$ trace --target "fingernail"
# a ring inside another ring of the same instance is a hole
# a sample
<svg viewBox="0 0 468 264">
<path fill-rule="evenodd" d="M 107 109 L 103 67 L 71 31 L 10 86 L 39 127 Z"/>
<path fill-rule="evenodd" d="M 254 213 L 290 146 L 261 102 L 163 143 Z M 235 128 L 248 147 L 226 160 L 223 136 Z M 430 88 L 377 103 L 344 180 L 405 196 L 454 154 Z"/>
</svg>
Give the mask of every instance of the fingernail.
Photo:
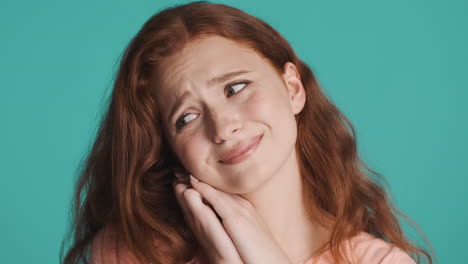
<svg viewBox="0 0 468 264">
<path fill-rule="evenodd" d="M 183 177 L 183 174 L 179 172 L 176 172 L 174 173 L 177 178 L 179 178 Z"/>
<path fill-rule="evenodd" d="M 194 177 L 194 176 L 190 174 L 190 179 L 195 182 L 199 182 L 199 180 Z"/>
</svg>

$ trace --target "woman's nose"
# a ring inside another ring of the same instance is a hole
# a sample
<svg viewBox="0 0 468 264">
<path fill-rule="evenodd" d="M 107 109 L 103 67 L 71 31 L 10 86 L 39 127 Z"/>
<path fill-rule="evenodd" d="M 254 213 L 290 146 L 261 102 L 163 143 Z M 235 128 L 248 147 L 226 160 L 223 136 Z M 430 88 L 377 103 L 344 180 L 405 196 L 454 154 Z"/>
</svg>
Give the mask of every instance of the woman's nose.
<svg viewBox="0 0 468 264">
<path fill-rule="evenodd" d="M 242 125 L 241 119 L 238 111 L 234 111 L 233 109 L 218 109 L 220 108 L 211 110 L 209 115 L 210 119 L 211 134 L 214 142 L 218 144 L 230 139 L 239 131 Z"/>
</svg>

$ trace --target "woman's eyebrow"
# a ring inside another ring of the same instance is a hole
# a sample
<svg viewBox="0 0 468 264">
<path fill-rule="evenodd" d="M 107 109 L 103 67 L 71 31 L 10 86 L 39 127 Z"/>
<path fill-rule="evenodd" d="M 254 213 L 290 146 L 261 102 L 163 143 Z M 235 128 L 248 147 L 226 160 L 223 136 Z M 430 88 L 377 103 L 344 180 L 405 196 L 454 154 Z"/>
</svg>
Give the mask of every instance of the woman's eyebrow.
<svg viewBox="0 0 468 264">
<path fill-rule="evenodd" d="M 243 74 L 251 72 L 247 70 L 237 70 L 239 71 L 234 71 L 222 74 L 211 79 L 207 81 L 207 87 L 214 86 L 225 82 L 237 76 Z M 168 120 L 171 120 L 172 116 L 175 114 L 182 104 L 187 97 L 189 96 L 190 92 L 185 91 L 180 97 L 176 99 L 176 103 L 174 104 L 169 113 Z"/>
<path fill-rule="evenodd" d="M 230 79 L 239 75 L 250 72 L 251 71 L 245 70 L 241 70 L 237 71 L 234 71 L 222 74 L 223 75 L 217 76 L 213 78 L 207 82 L 207 86 L 212 86 L 225 82 Z"/>
<path fill-rule="evenodd" d="M 176 101 L 171 109 L 167 118 L 169 120 L 171 120 L 173 115 L 175 114 L 185 100 L 186 97 L 190 97 L 188 96 L 192 93 L 188 91 L 185 91 L 180 97 L 176 99 Z"/>
</svg>

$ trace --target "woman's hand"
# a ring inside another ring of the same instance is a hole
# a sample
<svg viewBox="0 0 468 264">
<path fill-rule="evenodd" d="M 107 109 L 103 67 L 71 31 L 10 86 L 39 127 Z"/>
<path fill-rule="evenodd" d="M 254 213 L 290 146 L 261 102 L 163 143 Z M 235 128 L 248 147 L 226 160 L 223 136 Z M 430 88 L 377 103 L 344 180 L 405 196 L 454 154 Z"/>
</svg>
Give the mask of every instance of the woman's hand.
<svg viewBox="0 0 468 264">
<path fill-rule="evenodd" d="M 197 190 L 190 188 L 189 177 L 178 175 L 178 179 L 174 183 L 175 192 L 177 199 L 183 210 L 183 213 L 186 221 L 197 238 L 203 249 L 203 255 L 206 257 L 210 264 L 244 264 L 236 248 L 231 239 L 226 232 L 223 226 L 212 209 L 208 205 L 204 203 L 202 195 Z"/>
<path fill-rule="evenodd" d="M 196 191 L 197 202 L 200 207 L 194 208 L 204 212 L 195 214 L 198 217 L 195 221 L 214 223 L 213 224 L 218 228 L 212 232 L 220 232 L 219 224 L 224 232 L 220 234 L 216 233 L 213 237 L 220 236 L 224 237 L 227 232 L 230 244 L 223 240 L 219 241 L 226 244 L 218 244 L 217 240 L 212 240 L 216 248 L 232 248 L 231 243 L 234 243 L 236 251 L 242 260 L 247 264 L 269 263 L 270 264 L 290 264 L 291 262 L 278 245 L 251 203 L 238 195 L 223 192 L 207 184 L 197 180 L 194 176 L 190 176 L 190 181 L 194 191 Z M 222 222 L 220 222 L 210 207 L 211 205 L 220 218 Z M 203 197 L 210 205 L 205 205 L 202 201 Z"/>
</svg>

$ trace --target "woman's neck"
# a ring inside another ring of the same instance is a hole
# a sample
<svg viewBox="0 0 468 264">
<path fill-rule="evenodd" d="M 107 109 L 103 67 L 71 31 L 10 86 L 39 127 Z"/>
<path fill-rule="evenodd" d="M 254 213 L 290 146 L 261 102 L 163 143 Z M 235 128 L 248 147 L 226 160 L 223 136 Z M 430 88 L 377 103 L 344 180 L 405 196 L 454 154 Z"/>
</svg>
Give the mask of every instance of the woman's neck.
<svg viewBox="0 0 468 264">
<path fill-rule="evenodd" d="M 241 195 L 245 199 L 252 203 L 258 213 L 283 251 L 293 263 L 298 263 L 310 258 L 315 251 L 327 241 L 328 237 L 328 231 L 319 225 L 310 220 L 306 212 L 302 196 L 302 180 L 297 160 L 296 150 L 293 150 L 287 161 L 283 165 L 276 175 L 272 177 L 258 189 L 253 192 Z"/>
</svg>

